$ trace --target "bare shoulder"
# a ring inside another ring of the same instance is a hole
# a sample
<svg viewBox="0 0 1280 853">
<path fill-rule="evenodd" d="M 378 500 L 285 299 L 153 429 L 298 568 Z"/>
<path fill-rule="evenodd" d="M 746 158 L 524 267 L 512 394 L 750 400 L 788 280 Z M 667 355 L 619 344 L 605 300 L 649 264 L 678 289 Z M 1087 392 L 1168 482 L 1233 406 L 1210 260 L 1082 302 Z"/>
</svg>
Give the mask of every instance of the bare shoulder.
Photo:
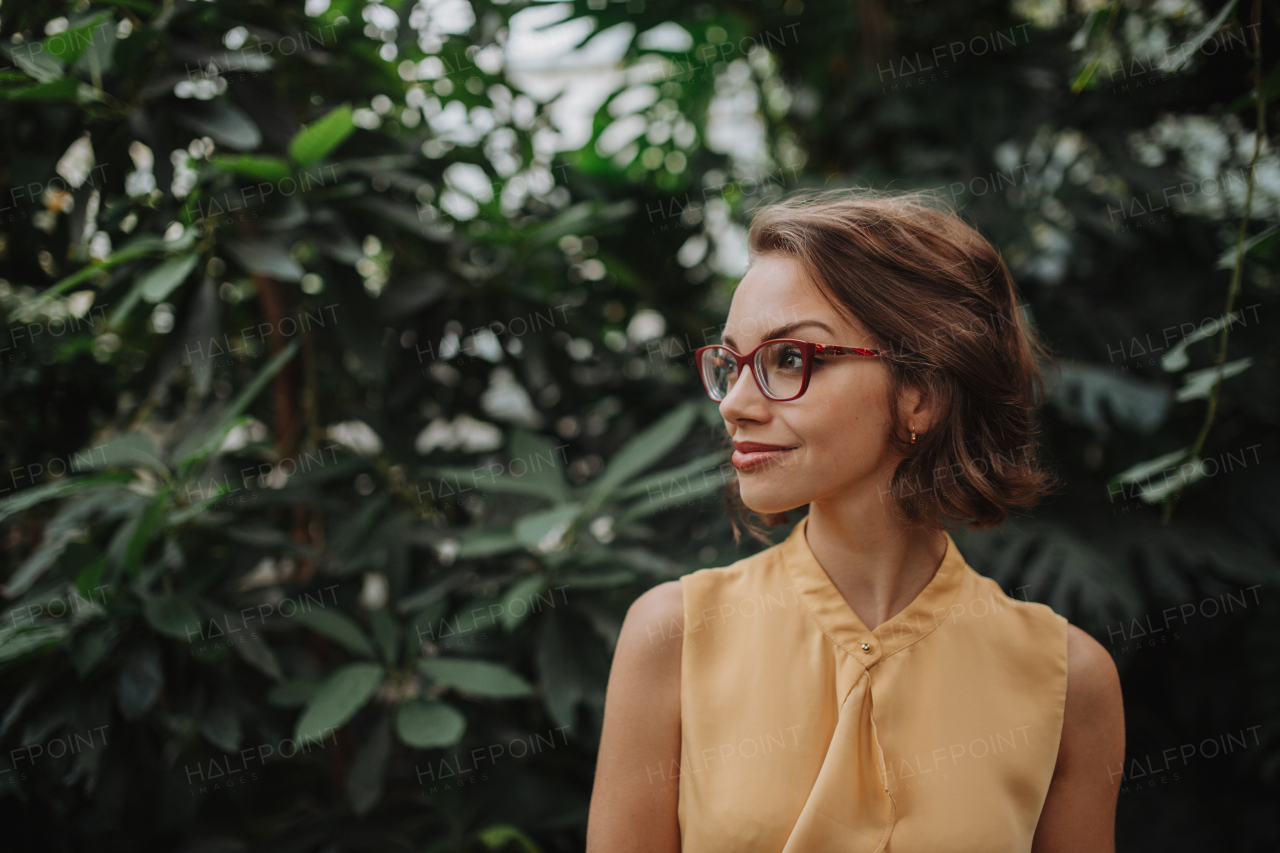
<svg viewBox="0 0 1280 853">
<path fill-rule="evenodd" d="M 658 584 L 638 597 L 628 609 L 619 638 L 618 653 L 628 655 L 643 651 L 645 657 L 670 658 L 673 654 L 678 661 L 684 629 L 683 587 L 679 579 Z"/>
<path fill-rule="evenodd" d="M 1081 628 L 1068 624 L 1068 670 L 1066 714 L 1117 724 L 1123 737 L 1123 707 L 1120 681 L 1117 669 L 1111 656 L 1099 642 Z"/>
<path fill-rule="evenodd" d="M 1112 657 L 1099 642 L 1082 629 L 1069 623 L 1067 641 L 1068 673 L 1064 714 L 1057 772 L 1069 771 L 1081 765 L 1120 767 L 1123 763 L 1125 736 L 1123 700 L 1118 672 Z"/>
<path fill-rule="evenodd" d="M 1057 761 L 1033 839 L 1032 853 L 1112 853 L 1115 849 L 1114 826 L 1117 800 L 1123 775 L 1125 744 L 1125 728 L 1120 681 L 1114 662 L 1103 646 L 1086 632 L 1069 623 L 1067 634 L 1067 683 L 1063 721 Z"/>
<path fill-rule="evenodd" d="M 678 820 L 678 791 L 681 742 L 680 672 L 683 629 L 683 592 L 680 580 L 657 585 L 639 596 L 627 610 L 612 662 L 606 694 L 605 709 L 588 822 L 587 853 L 679 853 L 680 831 Z"/>
</svg>

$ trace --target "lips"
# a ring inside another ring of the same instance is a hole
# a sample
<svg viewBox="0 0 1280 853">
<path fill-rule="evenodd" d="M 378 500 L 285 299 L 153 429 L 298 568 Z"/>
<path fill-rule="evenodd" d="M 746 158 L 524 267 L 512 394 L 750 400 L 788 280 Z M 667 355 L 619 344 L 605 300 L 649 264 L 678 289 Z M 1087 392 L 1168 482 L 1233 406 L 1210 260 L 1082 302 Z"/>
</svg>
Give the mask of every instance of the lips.
<svg viewBox="0 0 1280 853">
<path fill-rule="evenodd" d="M 745 442 L 734 442 L 734 452 L 731 458 L 731 464 L 740 472 L 746 472 L 759 469 L 765 466 L 779 462 L 798 447 L 743 441 Z"/>
</svg>

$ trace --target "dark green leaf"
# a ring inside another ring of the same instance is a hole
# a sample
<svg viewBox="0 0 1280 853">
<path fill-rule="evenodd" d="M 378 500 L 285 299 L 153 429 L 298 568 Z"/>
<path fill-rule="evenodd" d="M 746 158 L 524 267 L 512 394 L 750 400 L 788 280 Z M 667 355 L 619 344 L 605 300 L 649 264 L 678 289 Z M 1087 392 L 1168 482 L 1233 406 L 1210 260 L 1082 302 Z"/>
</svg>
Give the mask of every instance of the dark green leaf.
<svg viewBox="0 0 1280 853">
<path fill-rule="evenodd" d="M 417 665 L 420 672 L 433 680 L 467 694 L 492 698 L 517 698 L 531 695 L 532 686 L 516 673 L 499 664 L 482 660 L 459 658 L 425 658 L 418 661 Z"/>
<path fill-rule="evenodd" d="M 147 621 L 156 631 L 184 642 L 190 642 L 201 637 L 201 617 L 189 600 L 175 594 L 166 594 L 149 598 L 144 602 L 143 609 Z"/>
<path fill-rule="evenodd" d="M 352 119 L 353 113 L 349 105 L 345 104 L 332 110 L 321 118 L 299 131 L 290 143 L 289 152 L 292 159 L 303 167 L 313 164 L 327 155 L 345 140 L 355 129 Z"/>
<path fill-rule="evenodd" d="M 381 665 L 370 663 L 353 663 L 341 667 L 328 677 L 308 702 L 295 727 L 294 740 L 300 744 L 307 742 L 320 742 L 332 731 L 344 725 L 371 699 L 385 676 L 385 670 Z"/>
<path fill-rule="evenodd" d="M 443 701 L 418 699 L 414 698 L 401 703 L 396 714 L 396 730 L 400 740 L 409 746 L 422 749 L 450 746 L 460 741 L 466 729 L 466 718 L 457 710 Z"/>
<path fill-rule="evenodd" d="M 368 738 L 356 754 L 346 780 L 347 799 L 356 815 L 366 815 L 381 799 L 386 780 L 386 774 L 391 745 L 390 720 L 384 716 L 374 727 Z"/>
<path fill-rule="evenodd" d="M 370 615 L 370 623 L 374 633 L 374 637 L 385 661 L 390 665 L 395 665 L 399 640 L 399 627 L 395 619 L 387 608 L 383 607 L 373 611 Z"/>
<path fill-rule="evenodd" d="M 151 644 L 136 646 L 126 659 L 118 677 L 117 686 L 118 705 L 123 716 L 128 720 L 136 720 L 142 717 L 154 704 L 164 683 L 164 677 L 158 648 Z"/>
<path fill-rule="evenodd" d="M 352 619 L 335 608 L 324 608 L 312 607 L 306 610 L 300 610 L 296 617 L 300 623 L 309 627 L 341 645 L 353 653 L 372 659 L 376 656 L 376 651 L 366 636 Z"/>
</svg>

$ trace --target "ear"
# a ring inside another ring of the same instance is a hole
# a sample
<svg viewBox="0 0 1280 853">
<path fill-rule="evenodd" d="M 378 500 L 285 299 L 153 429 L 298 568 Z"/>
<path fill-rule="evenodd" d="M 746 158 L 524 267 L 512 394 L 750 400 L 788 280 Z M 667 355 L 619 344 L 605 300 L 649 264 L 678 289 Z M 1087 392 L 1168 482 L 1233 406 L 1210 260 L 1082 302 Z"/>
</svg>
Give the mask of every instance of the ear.
<svg viewBox="0 0 1280 853">
<path fill-rule="evenodd" d="M 922 434 L 933 428 L 937 414 L 936 407 L 933 397 L 925 387 L 910 384 L 903 389 L 899 403 L 899 414 L 901 422 L 905 425 L 908 430 L 913 430 L 918 434 Z"/>
</svg>

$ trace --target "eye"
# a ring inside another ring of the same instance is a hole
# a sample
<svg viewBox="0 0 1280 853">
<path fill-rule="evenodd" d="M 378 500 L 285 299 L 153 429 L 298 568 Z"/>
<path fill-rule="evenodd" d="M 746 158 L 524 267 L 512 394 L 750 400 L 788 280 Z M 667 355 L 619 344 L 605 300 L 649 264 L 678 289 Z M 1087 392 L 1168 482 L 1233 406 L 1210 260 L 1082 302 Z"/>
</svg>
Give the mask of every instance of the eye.
<svg viewBox="0 0 1280 853">
<path fill-rule="evenodd" d="M 779 348 L 776 355 L 776 365 L 779 369 L 790 370 L 801 370 L 803 367 L 803 356 L 799 349 L 789 346 Z"/>
</svg>

